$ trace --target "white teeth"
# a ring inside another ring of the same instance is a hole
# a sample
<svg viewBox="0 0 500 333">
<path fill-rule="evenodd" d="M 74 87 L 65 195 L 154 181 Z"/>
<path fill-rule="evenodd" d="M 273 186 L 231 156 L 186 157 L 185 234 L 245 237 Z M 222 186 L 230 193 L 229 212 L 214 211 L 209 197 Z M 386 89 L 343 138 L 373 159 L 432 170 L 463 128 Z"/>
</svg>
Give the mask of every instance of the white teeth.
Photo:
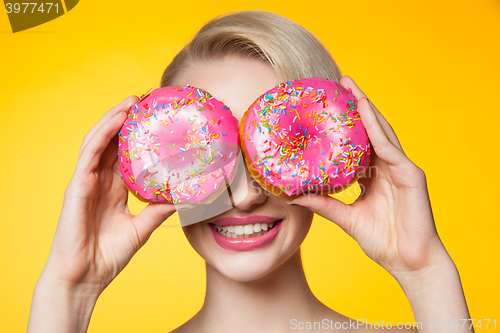
<svg viewBox="0 0 500 333">
<path fill-rule="evenodd" d="M 244 233 L 249 235 L 253 233 L 254 233 L 254 225 L 252 224 L 248 224 L 250 225 L 245 225 L 244 228 Z"/>
<path fill-rule="evenodd" d="M 265 234 L 274 227 L 274 223 L 256 223 L 252 224 L 243 225 L 227 226 L 215 226 L 216 230 L 222 235 L 226 237 L 233 238 L 243 238 L 256 237 L 261 236 Z"/>
<path fill-rule="evenodd" d="M 236 231 L 234 231 L 236 235 L 243 235 L 244 233 L 244 226 L 238 225 L 239 226 L 234 226 L 234 230 Z"/>
</svg>

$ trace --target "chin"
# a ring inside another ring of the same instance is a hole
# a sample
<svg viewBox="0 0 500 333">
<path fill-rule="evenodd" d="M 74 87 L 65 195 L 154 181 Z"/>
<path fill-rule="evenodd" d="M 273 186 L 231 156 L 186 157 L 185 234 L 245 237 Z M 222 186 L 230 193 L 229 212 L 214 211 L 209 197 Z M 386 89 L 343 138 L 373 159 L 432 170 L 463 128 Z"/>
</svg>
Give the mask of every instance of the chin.
<svg viewBox="0 0 500 333">
<path fill-rule="evenodd" d="M 214 228 L 214 226 L 203 222 L 188 226 L 183 228 L 185 234 L 188 240 L 196 251 L 206 262 L 210 266 L 229 279 L 240 282 L 257 280 L 267 275 L 271 272 L 289 257 L 300 246 L 300 242 L 293 245 L 287 242 L 286 231 L 288 224 L 286 220 L 279 220 L 279 222 L 273 229 L 269 229 L 269 234 L 262 237 L 260 242 L 252 242 L 251 239 L 236 239 L 236 244 L 224 244 L 221 240 L 221 236 Z M 248 241 L 248 244 L 241 244 L 240 241 Z M 265 239 L 269 240 L 268 244 Z M 273 233 L 277 234 L 273 237 Z M 215 240 L 218 239 L 219 243 Z"/>
<path fill-rule="evenodd" d="M 211 262 L 207 261 L 207 263 L 216 269 L 219 273 L 232 280 L 240 282 L 245 282 L 254 281 L 263 278 L 274 270 L 281 263 L 278 257 L 275 253 L 269 253 L 272 251 L 258 250 L 250 251 L 235 252 L 214 258 Z"/>
</svg>

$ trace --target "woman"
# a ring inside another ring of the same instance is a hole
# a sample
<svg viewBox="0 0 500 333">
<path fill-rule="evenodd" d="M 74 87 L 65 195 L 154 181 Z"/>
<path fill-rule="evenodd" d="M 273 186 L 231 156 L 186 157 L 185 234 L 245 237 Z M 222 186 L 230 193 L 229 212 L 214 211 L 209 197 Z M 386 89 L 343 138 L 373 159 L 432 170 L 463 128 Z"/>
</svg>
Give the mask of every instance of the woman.
<svg viewBox="0 0 500 333">
<path fill-rule="evenodd" d="M 373 147 L 371 166 L 374 171 L 358 181 L 365 192 L 350 206 L 328 196 L 314 195 L 302 196 L 290 202 L 265 192 L 246 172 L 248 193 L 229 210 L 207 220 L 183 227 L 186 237 L 197 252 L 206 260 L 207 290 L 203 308 L 191 319 L 175 332 L 256 332 L 281 332 L 310 327 L 317 330 L 332 329 L 342 330 L 369 329 L 365 326 L 354 326 L 350 319 L 323 305 L 311 292 L 304 275 L 300 254 L 300 246 L 310 227 L 314 212 L 331 220 L 357 241 L 365 253 L 397 279 L 411 303 L 419 331 L 444 330 L 446 320 L 467 319 L 469 315 L 457 270 L 437 234 L 427 191 L 424 172 L 408 159 L 391 127 L 349 76 L 343 77 L 333 58 L 319 41 L 305 29 L 282 17 L 271 13 L 252 11 L 238 13 L 215 19 L 205 25 L 195 37 L 175 58 L 165 71 L 160 85 L 190 85 L 203 88 L 230 107 L 234 115 L 239 119 L 256 98 L 278 83 L 298 78 L 321 77 L 338 81 L 346 88 L 351 88 L 358 101 L 359 112 Z M 108 112 L 84 138 L 76 169 L 65 194 L 64 204 L 49 258 L 35 289 L 28 328 L 28 332 L 86 332 L 94 305 L 99 295 L 127 264 L 156 228 L 176 210 L 171 204 L 150 204 L 136 217 L 127 210 L 127 191 L 120 178 L 116 163 L 117 134 L 126 117 L 128 108 L 139 100 L 135 95 L 126 99 Z M 210 224 L 221 226 L 280 222 L 282 227 L 271 243 L 254 249 L 235 251 L 224 249 L 215 242 Z M 429 322 L 437 322 L 442 325 L 429 327 Z"/>
</svg>

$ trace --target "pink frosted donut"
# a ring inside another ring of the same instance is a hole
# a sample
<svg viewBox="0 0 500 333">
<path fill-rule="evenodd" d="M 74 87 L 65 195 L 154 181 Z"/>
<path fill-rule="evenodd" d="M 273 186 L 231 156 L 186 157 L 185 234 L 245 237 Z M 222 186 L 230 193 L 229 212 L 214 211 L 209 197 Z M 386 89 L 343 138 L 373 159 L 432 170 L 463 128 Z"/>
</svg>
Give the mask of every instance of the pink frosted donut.
<svg viewBox="0 0 500 333">
<path fill-rule="evenodd" d="M 352 93 L 336 82 L 318 78 L 308 78 L 279 84 L 258 98 L 247 111 L 240 125 L 240 140 L 246 163 L 251 174 L 262 187 L 273 194 L 286 198 L 308 192 L 319 192 L 325 194 L 337 192 L 353 184 L 361 175 L 369 164 L 370 146 L 367 134 L 357 110 L 357 101 Z"/>
<path fill-rule="evenodd" d="M 142 201 L 153 202 L 186 203 L 207 203 L 215 198 L 217 193 L 224 190 L 233 179 L 239 154 L 238 123 L 229 108 L 202 89 L 188 86 L 170 86 L 154 90 L 130 108 L 128 117 L 119 132 L 118 159 L 122 178 L 128 189 Z"/>
</svg>

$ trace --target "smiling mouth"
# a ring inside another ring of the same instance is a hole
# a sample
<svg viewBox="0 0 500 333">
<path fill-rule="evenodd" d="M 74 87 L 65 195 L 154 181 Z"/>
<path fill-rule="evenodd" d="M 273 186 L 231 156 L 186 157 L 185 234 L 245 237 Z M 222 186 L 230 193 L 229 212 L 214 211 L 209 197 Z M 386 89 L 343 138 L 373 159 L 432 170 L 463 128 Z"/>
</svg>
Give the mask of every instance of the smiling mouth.
<svg viewBox="0 0 500 333">
<path fill-rule="evenodd" d="M 282 220 L 278 220 L 271 223 L 256 223 L 243 225 L 221 226 L 213 225 L 216 231 L 220 233 L 223 236 L 230 238 L 250 238 L 262 236 L 269 232 L 277 223 Z"/>
</svg>

